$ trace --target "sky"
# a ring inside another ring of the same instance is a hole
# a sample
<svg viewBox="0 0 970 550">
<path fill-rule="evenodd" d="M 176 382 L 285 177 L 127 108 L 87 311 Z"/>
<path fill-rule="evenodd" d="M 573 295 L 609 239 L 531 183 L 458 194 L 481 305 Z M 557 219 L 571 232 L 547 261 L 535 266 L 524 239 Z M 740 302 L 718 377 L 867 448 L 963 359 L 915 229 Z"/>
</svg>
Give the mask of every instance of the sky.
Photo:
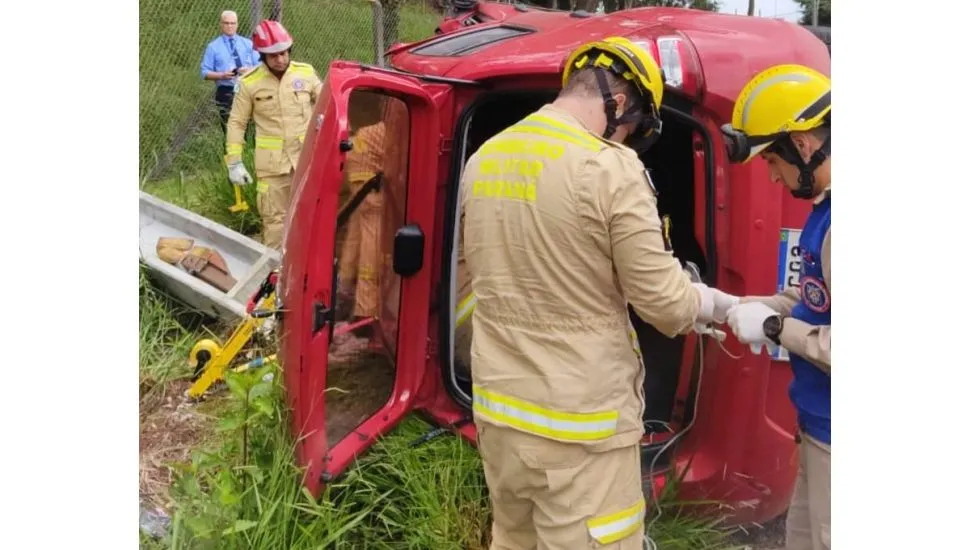
<svg viewBox="0 0 970 550">
<path fill-rule="evenodd" d="M 801 15 L 800 6 L 792 0 L 755 0 L 755 15 L 758 15 L 758 9 L 762 17 L 775 17 L 776 15 L 790 21 L 797 21 Z M 720 0 L 721 4 L 720 12 L 727 13 L 737 13 L 742 15 L 747 14 L 748 0 Z"/>
</svg>

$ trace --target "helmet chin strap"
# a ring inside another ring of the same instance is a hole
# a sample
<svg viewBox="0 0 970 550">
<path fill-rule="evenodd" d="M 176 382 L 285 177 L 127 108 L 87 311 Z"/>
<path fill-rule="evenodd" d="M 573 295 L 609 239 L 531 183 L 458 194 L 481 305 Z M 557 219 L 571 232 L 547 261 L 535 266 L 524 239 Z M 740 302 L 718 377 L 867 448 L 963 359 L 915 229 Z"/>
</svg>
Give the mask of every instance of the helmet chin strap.
<svg viewBox="0 0 970 550">
<path fill-rule="evenodd" d="M 815 178 L 814 171 L 829 157 L 830 149 L 831 133 L 821 145 L 812 155 L 807 163 L 803 160 L 789 134 L 787 139 L 782 139 L 777 142 L 777 152 L 784 161 L 795 166 L 799 169 L 798 183 L 800 187 L 790 192 L 794 197 L 800 199 L 810 199 L 814 197 Z"/>
<path fill-rule="evenodd" d="M 597 67 L 593 69 L 604 103 L 604 107 L 607 123 L 606 128 L 602 137 L 609 140 L 615 133 L 619 126 L 630 122 L 639 121 L 642 116 L 641 109 L 635 105 L 631 104 L 620 117 L 615 116 L 618 105 L 609 88 L 604 69 Z"/>
</svg>

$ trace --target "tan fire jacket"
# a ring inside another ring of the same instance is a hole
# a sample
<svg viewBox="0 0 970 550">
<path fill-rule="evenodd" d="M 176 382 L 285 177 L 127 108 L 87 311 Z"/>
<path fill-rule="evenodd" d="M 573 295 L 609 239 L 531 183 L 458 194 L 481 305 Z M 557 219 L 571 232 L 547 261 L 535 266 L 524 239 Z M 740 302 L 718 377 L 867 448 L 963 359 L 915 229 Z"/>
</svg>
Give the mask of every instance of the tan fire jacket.
<svg viewBox="0 0 970 550">
<path fill-rule="evenodd" d="M 263 63 L 240 79 L 227 124 L 226 165 L 238 161 L 241 157 L 245 141 L 245 131 L 251 117 L 256 127 L 254 160 L 257 178 L 287 174 L 297 166 L 308 123 L 322 86 L 322 82 L 311 65 L 292 61 L 280 80 Z"/>
<path fill-rule="evenodd" d="M 633 150 L 590 133 L 577 119 L 549 104 L 486 142 L 468 161 L 462 177 L 462 203 L 464 210 L 464 252 L 477 302 L 472 315 L 473 339 L 471 352 L 475 418 L 561 441 L 580 442 L 597 451 L 635 444 L 642 435 L 643 381 L 644 371 L 628 314 L 627 301 L 644 320 L 668 336 L 689 332 L 699 311 L 700 296 L 671 252 L 665 250 L 655 194 L 644 167 Z"/>
<path fill-rule="evenodd" d="M 385 141 L 385 122 L 380 122 L 359 129 L 353 137 L 353 149 L 347 154 L 345 173 L 351 194 L 356 193 L 359 189 L 379 172 L 384 171 Z M 361 206 L 380 206 L 380 196 L 380 192 L 368 194 Z"/>
<path fill-rule="evenodd" d="M 793 287 L 773 296 L 755 296 L 743 298 L 742 301 L 761 301 L 786 318 L 779 340 L 784 348 L 814 364 L 830 375 L 831 363 L 831 326 L 816 326 L 790 317 L 792 310 L 801 299 L 798 287 Z M 831 271 L 831 228 L 823 239 L 821 257 L 824 278 L 830 294 L 832 290 Z M 823 194 L 815 201 L 818 202 L 824 198 Z"/>
</svg>

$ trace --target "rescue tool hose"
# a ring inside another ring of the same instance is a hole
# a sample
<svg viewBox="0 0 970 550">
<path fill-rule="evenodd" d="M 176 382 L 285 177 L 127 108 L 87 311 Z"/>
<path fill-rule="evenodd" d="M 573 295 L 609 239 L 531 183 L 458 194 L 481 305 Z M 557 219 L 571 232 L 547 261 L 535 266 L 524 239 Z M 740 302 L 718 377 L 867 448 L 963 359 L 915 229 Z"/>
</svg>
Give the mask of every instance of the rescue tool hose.
<svg viewBox="0 0 970 550">
<path fill-rule="evenodd" d="M 690 431 L 694 425 L 698 416 L 696 405 L 702 388 L 703 376 L 705 366 L 704 359 L 704 346 L 703 335 L 697 334 L 698 356 L 698 378 L 694 401 L 695 405 L 691 420 L 687 427 L 672 436 L 655 454 L 648 469 L 648 477 L 651 483 L 650 488 L 649 501 L 657 510 L 656 516 L 646 525 L 644 536 L 645 550 L 657 550 L 658 546 L 650 537 L 650 532 L 653 526 L 662 515 L 662 511 L 656 498 L 653 486 L 654 474 L 657 461 L 670 447 Z M 730 353 L 724 346 L 720 339 L 714 338 L 723 352 L 733 359 L 737 360 L 741 358 Z M 643 423 L 665 424 L 664 422 L 655 420 L 648 420 Z"/>
<path fill-rule="evenodd" d="M 654 488 L 654 473 L 657 461 L 670 447 L 691 430 L 698 416 L 697 407 L 698 398 L 702 387 L 704 368 L 704 351 L 703 336 L 698 333 L 697 340 L 699 357 L 698 361 L 699 365 L 698 379 L 695 394 L 695 405 L 691 420 L 687 427 L 672 436 L 652 458 L 648 471 L 648 476 L 650 480 L 649 503 L 656 508 L 656 516 L 647 524 L 644 534 L 644 542 L 646 550 L 657 550 L 658 546 L 650 536 L 651 529 L 656 522 L 663 515 L 659 505 Z M 672 461 L 673 467 L 677 465 Z"/>
</svg>

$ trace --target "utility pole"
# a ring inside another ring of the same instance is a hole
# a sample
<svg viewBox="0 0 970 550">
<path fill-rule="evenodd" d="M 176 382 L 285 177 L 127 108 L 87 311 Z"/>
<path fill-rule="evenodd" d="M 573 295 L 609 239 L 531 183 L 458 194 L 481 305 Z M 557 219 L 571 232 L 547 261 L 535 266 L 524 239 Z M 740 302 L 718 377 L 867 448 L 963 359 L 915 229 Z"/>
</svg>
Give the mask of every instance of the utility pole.
<svg viewBox="0 0 970 550">
<path fill-rule="evenodd" d="M 818 26 L 818 22 L 819 6 L 820 0 L 813 0 L 813 7 L 812 26 Z"/>
<path fill-rule="evenodd" d="M 755 0 L 748 0 L 748 10 L 747 15 L 750 16 L 754 16 L 755 14 Z"/>
</svg>

